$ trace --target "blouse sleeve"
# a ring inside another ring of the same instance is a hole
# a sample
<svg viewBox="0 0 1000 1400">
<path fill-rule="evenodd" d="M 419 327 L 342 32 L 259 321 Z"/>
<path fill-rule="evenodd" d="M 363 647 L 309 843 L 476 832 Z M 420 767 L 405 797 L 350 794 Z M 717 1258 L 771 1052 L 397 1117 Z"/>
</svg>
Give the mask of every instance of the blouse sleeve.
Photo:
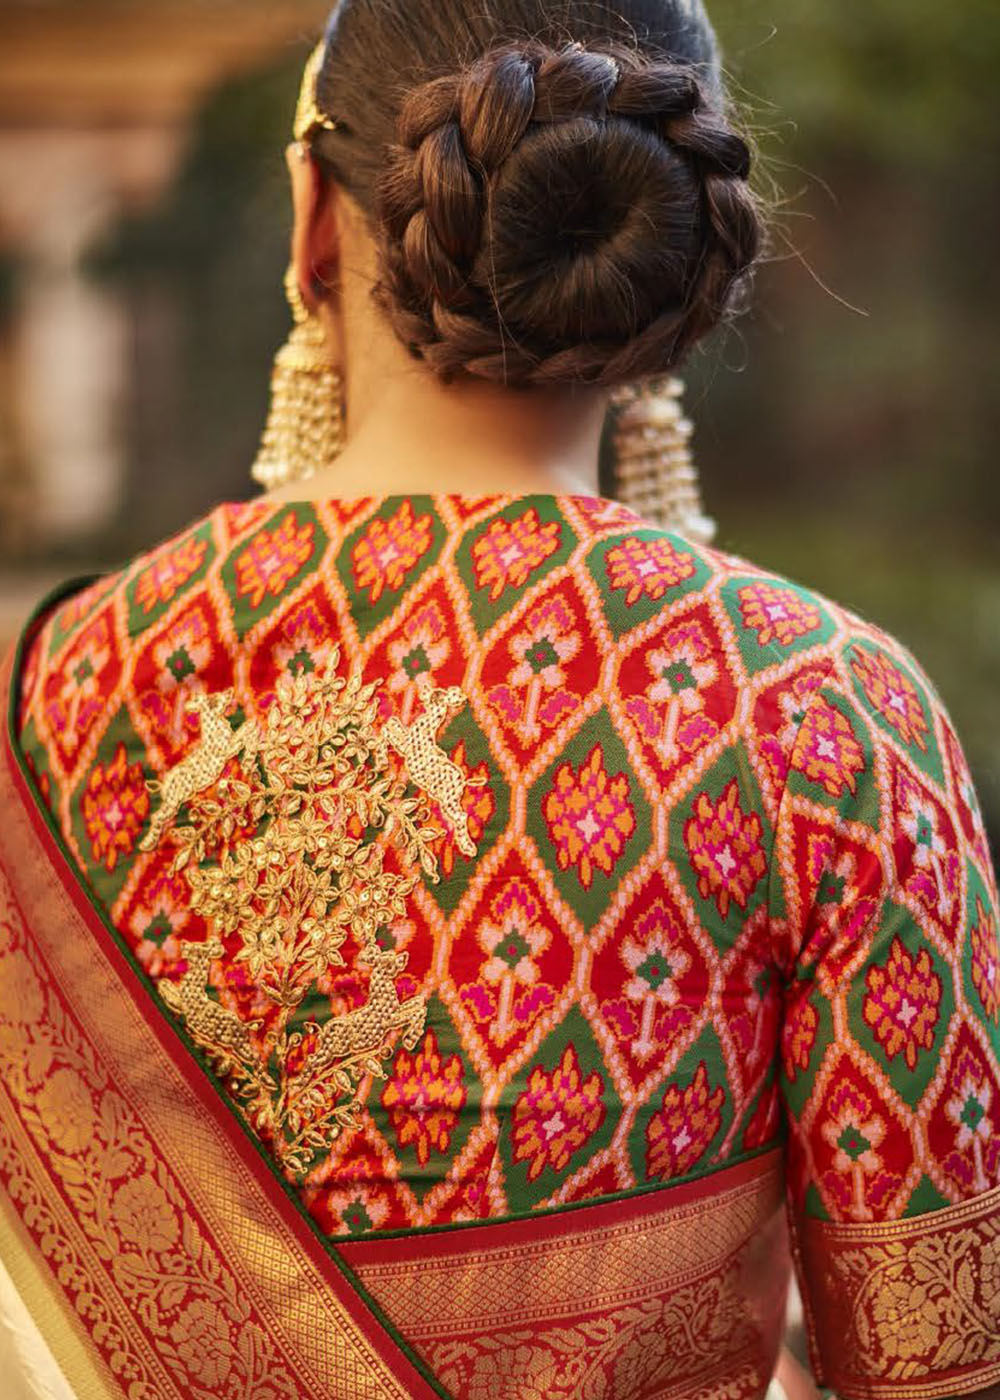
<svg viewBox="0 0 1000 1400">
<path fill-rule="evenodd" d="M 788 1191 L 798 1267 L 817 1375 L 841 1397 L 937 1397 L 975 1391 L 1000 1378 L 1000 985 L 997 889 L 979 806 L 960 743 L 940 698 L 911 655 L 891 639 L 867 629 L 847 638 L 824 681 L 816 683 L 801 717 L 777 821 L 771 895 L 774 926 L 788 932 L 787 980 L 780 1074 L 788 1122 Z"/>
</svg>

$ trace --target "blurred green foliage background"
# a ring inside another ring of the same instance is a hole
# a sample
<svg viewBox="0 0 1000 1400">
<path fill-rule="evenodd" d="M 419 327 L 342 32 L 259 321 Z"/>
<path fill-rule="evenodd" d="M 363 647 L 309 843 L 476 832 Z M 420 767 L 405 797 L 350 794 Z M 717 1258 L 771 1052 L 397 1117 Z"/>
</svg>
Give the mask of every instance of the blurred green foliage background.
<svg viewBox="0 0 1000 1400">
<path fill-rule="evenodd" d="M 959 6 L 908 0 L 717 0 L 711 5 L 736 99 L 761 148 L 765 195 L 777 201 L 771 252 L 758 280 L 754 311 L 694 360 L 687 377 L 708 506 L 720 523 L 719 545 L 826 592 L 899 636 L 931 673 L 965 741 L 996 850 L 1000 844 L 1000 487 L 994 462 L 1000 419 L 995 342 L 1000 299 L 995 250 L 1000 219 L 1000 134 L 993 105 L 1000 73 L 1000 9 L 995 0 L 964 0 Z M 118 280 L 135 306 L 140 367 L 127 417 L 132 487 L 113 536 L 101 542 L 108 555 L 131 553 L 224 496 L 242 496 L 264 410 L 270 356 L 287 327 L 281 289 L 288 221 L 282 156 L 304 49 L 285 52 L 277 66 L 219 90 L 202 112 L 184 169 L 166 201 L 151 215 L 120 229 L 94 256 L 94 275 Z"/>
</svg>

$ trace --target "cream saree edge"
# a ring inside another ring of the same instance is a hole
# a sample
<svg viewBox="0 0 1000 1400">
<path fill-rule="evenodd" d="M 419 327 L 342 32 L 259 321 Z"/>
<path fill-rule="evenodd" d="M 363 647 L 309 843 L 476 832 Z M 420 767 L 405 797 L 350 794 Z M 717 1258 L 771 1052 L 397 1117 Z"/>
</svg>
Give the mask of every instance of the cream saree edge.
<svg viewBox="0 0 1000 1400">
<path fill-rule="evenodd" d="M 0 1197 L 5 1198 L 0 1257 L 37 1313 L 33 1320 L 75 1392 L 88 1400 L 188 1400 L 195 1394 L 263 1400 L 324 1396 L 334 1400 L 414 1400 L 444 1393 L 395 1337 L 337 1255 L 324 1249 L 173 1027 L 168 1023 L 75 875 L 30 792 L 8 726 L 0 751 L 0 1115 Z M 7 700 L 17 663 L 9 657 L 0 674 L 0 691 Z M 26 1290 L 25 1251 L 45 1289 Z M 22 1229 L 10 1229 L 12 1212 Z"/>
</svg>

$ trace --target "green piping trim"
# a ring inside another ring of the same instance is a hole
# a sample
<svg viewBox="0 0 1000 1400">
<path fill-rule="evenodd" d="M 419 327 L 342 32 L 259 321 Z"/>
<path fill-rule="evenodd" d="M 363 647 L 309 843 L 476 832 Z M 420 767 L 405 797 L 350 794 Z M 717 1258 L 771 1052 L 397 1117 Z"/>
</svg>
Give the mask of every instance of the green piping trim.
<svg viewBox="0 0 1000 1400">
<path fill-rule="evenodd" d="M 201 1052 L 181 1026 L 167 1013 L 153 983 L 113 924 L 88 883 L 80 879 L 79 885 L 88 902 L 130 968 L 147 992 L 157 1013 L 202 1068 L 218 1099 L 311 1233 L 331 1261 L 413 1366 L 442 1400 L 453 1400 L 423 1360 L 403 1337 L 334 1246 L 319 1229 L 292 1187 L 278 1172 L 262 1145 L 236 1110 Z M 18 769 L 30 789 L 39 798 L 38 807 L 53 843 L 72 871 L 75 864 L 49 809 L 40 797 L 20 746 L 17 731 L 19 685 L 26 649 L 42 616 L 66 596 L 93 581 L 76 579 L 61 585 L 46 596 L 32 614 L 15 647 L 6 720 L 7 738 Z"/>
</svg>

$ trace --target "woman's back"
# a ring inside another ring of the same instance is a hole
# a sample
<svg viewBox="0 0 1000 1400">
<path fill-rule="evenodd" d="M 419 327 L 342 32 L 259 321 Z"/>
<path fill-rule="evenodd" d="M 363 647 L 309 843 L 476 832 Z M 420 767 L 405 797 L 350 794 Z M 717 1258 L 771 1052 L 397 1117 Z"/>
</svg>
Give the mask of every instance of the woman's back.
<svg viewBox="0 0 1000 1400">
<path fill-rule="evenodd" d="M 651 1395 L 711 1367 L 751 1393 L 780 1317 L 782 1237 L 761 1235 L 780 1203 L 781 1151 L 820 1338 L 835 1311 L 859 1349 L 851 1365 L 931 1366 L 911 1300 L 923 1269 L 919 1218 L 990 1191 L 1000 1171 L 996 890 L 969 774 L 944 708 L 912 658 L 891 638 L 823 598 L 734 558 L 647 525 L 623 506 L 591 497 L 406 497 L 221 507 L 194 528 L 54 611 L 26 656 L 20 741 L 71 854 L 140 964 L 325 1234 L 367 1241 L 345 1249 L 363 1280 L 435 1368 L 485 1379 L 519 1334 L 504 1287 L 494 1321 L 480 1296 L 461 1348 L 441 1320 L 449 1292 L 448 1233 L 437 1269 L 394 1267 L 377 1240 L 388 1232 L 538 1214 L 523 1243 L 577 1228 L 559 1283 L 573 1324 L 527 1348 L 521 1385 L 558 1350 L 595 1377 L 640 1368 L 606 1393 Z M 887 1287 L 872 1288 L 862 1246 L 910 1219 L 915 1240 Z M 569 1207 L 611 1197 L 624 1213 L 607 1248 Z M 691 1351 L 681 1317 L 697 1298 L 713 1298 L 713 1323 Z M 618 1341 L 602 1352 L 580 1318 L 598 1295 Z M 630 1209 L 638 1240 L 663 1240 L 623 1286 Z M 687 1181 L 658 1201 L 648 1189 Z"/>
</svg>

